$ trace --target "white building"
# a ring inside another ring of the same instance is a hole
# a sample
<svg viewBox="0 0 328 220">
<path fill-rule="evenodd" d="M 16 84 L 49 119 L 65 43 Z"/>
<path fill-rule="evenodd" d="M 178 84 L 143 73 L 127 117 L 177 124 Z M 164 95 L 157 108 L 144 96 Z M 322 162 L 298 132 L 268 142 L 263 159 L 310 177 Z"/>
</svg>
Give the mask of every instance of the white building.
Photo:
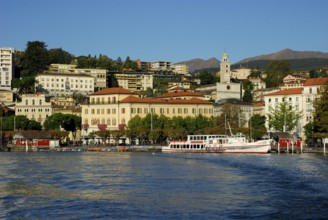
<svg viewBox="0 0 328 220">
<path fill-rule="evenodd" d="M 304 131 L 303 127 L 308 123 L 313 121 L 314 106 L 313 105 L 315 100 L 319 95 L 320 91 L 322 91 L 324 85 L 328 83 L 328 78 L 313 78 L 307 79 L 304 83 L 303 88 L 296 88 L 286 89 L 264 95 L 265 107 L 265 114 L 271 113 L 279 103 L 286 101 L 292 106 L 293 110 L 302 112 L 302 118 L 298 123 L 296 128 L 290 132 L 295 132 L 304 139 Z M 269 130 L 269 125 L 267 120 L 266 126 Z"/>
<path fill-rule="evenodd" d="M 94 84 L 95 78 L 91 76 L 84 74 L 71 74 L 51 73 L 43 73 L 36 76 L 36 82 L 35 87 L 43 90 L 48 94 L 54 96 L 69 95 L 73 95 L 74 93 L 78 94 L 78 93 L 82 94 L 87 95 L 94 92 Z"/>
<path fill-rule="evenodd" d="M 29 120 L 34 120 L 41 123 L 41 126 L 47 118 L 51 115 L 52 115 L 52 107 L 50 102 L 46 102 L 45 95 L 27 94 L 23 95 L 22 96 L 22 101 L 20 102 L 16 102 L 15 113 L 15 115 L 21 115 L 26 116 Z"/>
<path fill-rule="evenodd" d="M 13 48 L 0 48 L 0 89 L 11 90 L 11 82 L 14 77 L 14 58 L 15 52 Z"/>
<path fill-rule="evenodd" d="M 231 65 L 229 59 L 228 54 L 224 51 L 222 58 L 222 60 L 220 66 L 220 73 L 219 71 L 220 79 L 220 83 L 216 83 L 216 93 L 217 91 L 216 100 L 217 103 L 220 100 L 232 98 L 239 99 L 243 98 L 242 97 L 242 92 L 241 83 L 232 83 L 230 80 L 231 73 L 230 68 Z"/>
<path fill-rule="evenodd" d="M 74 64 L 51 64 L 49 68 L 49 72 L 52 73 L 74 74 L 80 75 L 78 74 L 84 74 L 89 75 L 95 78 L 95 88 L 100 89 L 106 88 L 107 86 L 107 70 L 105 69 L 93 69 L 87 68 L 89 69 L 83 68 L 75 68 L 78 66 Z"/>
<path fill-rule="evenodd" d="M 266 88 L 266 84 L 265 83 L 261 78 L 255 77 L 249 77 L 248 79 L 253 85 L 253 91 L 256 90 L 260 89 L 264 89 Z"/>
</svg>

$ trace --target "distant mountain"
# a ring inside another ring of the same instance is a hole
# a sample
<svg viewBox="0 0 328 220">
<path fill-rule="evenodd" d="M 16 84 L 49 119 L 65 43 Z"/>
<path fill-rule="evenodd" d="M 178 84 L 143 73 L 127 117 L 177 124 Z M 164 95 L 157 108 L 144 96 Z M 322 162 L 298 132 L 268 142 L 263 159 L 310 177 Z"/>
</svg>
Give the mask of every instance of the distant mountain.
<svg viewBox="0 0 328 220">
<path fill-rule="evenodd" d="M 178 64 L 186 64 L 188 67 L 190 73 L 191 73 L 197 70 L 210 69 L 218 69 L 220 66 L 220 61 L 213 57 L 207 60 L 199 59 L 200 58 L 189 60 L 190 61 L 185 61 L 177 63 Z"/>
<path fill-rule="evenodd" d="M 320 59 L 328 59 L 328 53 L 319 52 L 313 51 L 294 51 L 290 49 L 285 49 L 274 53 L 265 55 L 261 55 L 244 59 L 236 63 L 237 64 L 241 63 L 245 63 L 253 61 L 266 60 L 287 60 L 306 59 L 315 59 L 313 58 Z"/>
<path fill-rule="evenodd" d="M 328 59 L 320 58 L 308 58 L 304 59 L 288 59 L 288 63 L 289 63 L 292 70 L 294 71 L 313 70 L 317 69 L 326 68 L 328 67 Z M 232 65 L 231 67 L 232 69 L 241 67 L 252 68 L 260 69 L 264 71 L 271 60 L 256 60 L 252 61 L 247 61 L 243 63 L 237 63 Z"/>
</svg>

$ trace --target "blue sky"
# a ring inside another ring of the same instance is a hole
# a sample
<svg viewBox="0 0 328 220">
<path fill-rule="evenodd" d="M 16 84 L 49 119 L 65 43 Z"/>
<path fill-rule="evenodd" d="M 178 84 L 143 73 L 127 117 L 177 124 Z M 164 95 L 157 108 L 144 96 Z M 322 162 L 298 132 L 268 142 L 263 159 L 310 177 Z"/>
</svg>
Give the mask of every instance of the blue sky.
<svg viewBox="0 0 328 220">
<path fill-rule="evenodd" d="M 128 55 L 132 59 L 140 59 L 146 61 L 157 61 L 161 60 L 175 62 L 185 61 L 195 58 L 207 59 L 214 57 L 220 60 L 222 54 L 226 49 L 232 63 L 248 57 L 277 52 L 283 49 L 288 48 L 299 51 L 315 51 L 328 52 L 328 1 L 323 0 L 181 0 L 57 0 L 8 0 L 0 2 L 0 18 L 1 22 L 0 41 L 0 47 L 12 47 L 16 49 L 25 49 L 28 41 L 43 41 L 48 45 L 48 49 L 61 48 L 76 56 L 83 55 L 97 55 L 102 54 L 114 59 L 120 57 L 124 60 Z"/>
</svg>

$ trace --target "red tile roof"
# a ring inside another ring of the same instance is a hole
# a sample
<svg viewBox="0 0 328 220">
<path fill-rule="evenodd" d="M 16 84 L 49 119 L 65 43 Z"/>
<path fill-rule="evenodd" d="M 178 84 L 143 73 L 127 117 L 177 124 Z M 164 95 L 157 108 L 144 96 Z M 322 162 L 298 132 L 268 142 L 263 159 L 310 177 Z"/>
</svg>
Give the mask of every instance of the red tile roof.
<svg viewBox="0 0 328 220">
<path fill-rule="evenodd" d="M 306 80 L 304 84 L 304 86 L 320 85 L 324 85 L 327 84 L 328 80 L 328 78 L 310 78 L 306 79 Z"/>
<path fill-rule="evenodd" d="M 302 94 L 303 88 L 293 88 L 289 89 L 281 90 L 279 91 L 267 94 L 264 96 L 272 96 L 283 95 L 287 95 Z"/>
<path fill-rule="evenodd" d="M 150 103 L 169 104 L 208 104 L 212 105 L 212 103 L 208 101 L 199 99 L 198 98 L 186 99 L 169 99 L 151 98 L 142 98 L 133 96 L 129 96 L 119 102 L 122 103 L 147 103 L 152 104 Z"/>
<path fill-rule="evenodd" d="M 91 97 L 93 95 L 102 95 L 119 94 L 134 94 L 133 92 L 127 89 L 121 88 L 107 88 L 103 89 L 92 94 L 91 93 Z"/>
<path fill-rule="evenodd" d="M 255 102 L 255 106 L 258 107 L 265 106 L 265 101 L 257 101 L 259 102 Z"/>
<path fill-rule="evenodd" d="M 189 91 L 175 91 L 173 92 L 172 92 L 164 94 L 163 95 L 158 97 L 159 98 L 168 98 L 189 96 L 199 97 L 203 97 L 203 95 L 202 94 Z"/>
</svg>

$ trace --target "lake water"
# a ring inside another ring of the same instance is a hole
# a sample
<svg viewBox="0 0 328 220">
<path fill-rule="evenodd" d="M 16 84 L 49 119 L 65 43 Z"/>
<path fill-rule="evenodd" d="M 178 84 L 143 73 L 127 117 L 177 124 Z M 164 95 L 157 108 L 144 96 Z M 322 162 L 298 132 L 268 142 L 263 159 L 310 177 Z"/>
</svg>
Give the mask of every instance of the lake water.
<svg viewBox="0 0 328 220">
<path fill-rule="evenodd" d="M 99 152 L 53 152 L 13 153 L 0 153 L 0 219 L 326 219 L 328 215 L 328 157 L 316 154 L 229 155 L 221 154 L 195 154 L 133 153 Z"/>
</svg>

